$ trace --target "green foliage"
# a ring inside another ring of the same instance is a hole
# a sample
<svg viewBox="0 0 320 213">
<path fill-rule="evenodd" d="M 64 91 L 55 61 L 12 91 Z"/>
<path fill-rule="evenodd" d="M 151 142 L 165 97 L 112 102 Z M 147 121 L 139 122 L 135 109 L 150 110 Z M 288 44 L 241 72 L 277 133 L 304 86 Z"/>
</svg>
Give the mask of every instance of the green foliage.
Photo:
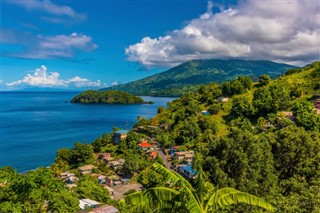
<svg viewBox="0 0 320 213">
<path fill-rule="evenodd" d="M 34 171 L 31 171 L 23 175 L 16 173 L 8 168 L 4 168 L 0 170 L 1 177 L 6 179 L 6 183 L 5 186 L 0 187 L 0 212 L 26 212 L 26 213 L 55 211 L 53 212 L 75 212 L 80 209 L 78 200 L 70 195 L 63 185 L 61 181 L 55 179 L 53 171 L 45 168 L 40 168 Z M 48 201 L 48 206 L 45 205 L 45 201 Z"/>
<path fill-rule="evenodd" d="M 203 155 L 203 168 L 211 182 L 220 187 L 234 187 L 248 193 L 252 193 L 266 198 L 276 206 L 280 212 L 292 213 L 297 212 L 318 212 L 320 203 L 319 197 L 320 185 L 319 144 L 320 116 L 315 114 L 312 101 L 317 98 L 319 87 L 315 84 L 320 81 L 320 76 L 315 77 L 311 74 L 319 67 L 317 62 L 274 80 L 251 87 L 245 87 L 243 78 L 224 83 L 219 86 L 214 85 L 200 86 L 198 92 L 190 93 L 168 104 L 168 108 L 151 120 L 152 123 L 167 123 L 170 128 L 158 132 L 157 141 L 165 147 L 178 144 L 186 150 L 195 150 Z M 242 205 L 227 208 L 229 212 L 257 212 L 254 208 Z M 221 95 L 230 97 L 229 101 L 219 103 L 217 99 Z M 206 109 L 211 114 L 203 117 L 200 112 Z M 293 117 L 286 118 L 284 112 L 293 112 Z M 220 94 L 215 96 L 210 94 Z"/>
<path fill-rule="evenodd" d="M 232 188 L 224 188 L 216 190 L 214 189 L 213 185 L 206 181 L 204 173 L 199 173 L 196 182 L 197 182 L 196 189 L 186 180 L 178 174 L 167 169 L 159 164 L 154 164 L 153 169 L 157 172 L 162 175 L 168 180 L 170 180 L 171 187 L 158 187 L 150 188 L 141 192 L 137 192 L 126 196 L 125 201 L 132 208 L 137 212 L 147 211 L 153 209 L 160 211 L 165 211 L 169 209 L 172 212 L 190 212 L 194 213 L 217 212 L 217 210 L 233 204 L 244 203 L 261 207 L 270 211 L 274 211 L 274 208 L 270 204 L 255 196 L 237 190 Z M 201 190 L 197 189 L 201 188 Z"/>
<path fill-rule="evenodd" d="M 264 86 L 269 84 L 270 80 L 270 77 L 268 75 L 264 74 L 259 77 L 259 81 L 260 85 Z"/>
<path fill-rule="evenodd" d="M 96 153 L 100 152 L 102 147 L 104 147 L 108 145 L 112 145 L 111 135 L 110 137 L 110 135 L 105 133 L 102 137 L 98 137 L 95 141 L 92 142 L 93 151 Z"/>
<path fill-rule="evenodd" d="M 69 165 L 70 165 L 74 168 L 75 168 L 83 164 L 88 164 L 93 162 L 93 150 L 91 146 L 87 144 L 84 144 L 77 142 L 73 145 L 75 146 L 70 150 L 70 153 L 68 161 Z"/>
<path fill-rule="evenodd" d="M 231 113 L 234 117 L 249 117 L 253 115 L 254 113 L 253 107 L 251 101 L 247 96 L 243 95 L 239 96 L 238 96 L 234 98 L 233 98 L 232 102 L 233 102 Z"/>
<path fill-rule="evenodd" d="M 123 170 L 124 174 L 131 176 L 133 176 L 133 174 L 139 172 L 143 170 L 148 166 L 148 162 L 145 161 L 144 158 L 140 157 L 142 156 L 138 154 L 133 154 L 131 153 L 125 156 L 125 162 L 123 166 Z"/>
<path fill-rule="evenodd" d="M 99 202 L 105 203 L 109 201 L 110 199 L 109 195 L 109 191 L 98 183 L 97 178 L 92 177 L 87 175 L 86 175 L 82 177 L 81 177 L 76 188 L 75 187 L 75 192 L 78 194 L 79 198 L 87 198 L 98 201 Z"/>
<path fill-rule="evenodd" d="M 132 95 L 126 92 L 118 91 L 104 91 L 86 90 L 88 91 L 83 92 L 76 96 L 71 99 L 71 103 L 90 103 L 117 104 L 146 104 L 146 103 L 150 104 L 152 102 L 146 102 L 140 97 Z"/>
<path fill-rule="evenodd" d="M 272 101 L 272 96 L 270 91 L 264 88 L 259 88 L 254 92 L 253 107 L 255 107 L 256 108 L 258 112 L 257 113 L 258 116 L 263 116 L 273 112 L 274 109 L 272 105 L 273 99 Z"/>
</svg>

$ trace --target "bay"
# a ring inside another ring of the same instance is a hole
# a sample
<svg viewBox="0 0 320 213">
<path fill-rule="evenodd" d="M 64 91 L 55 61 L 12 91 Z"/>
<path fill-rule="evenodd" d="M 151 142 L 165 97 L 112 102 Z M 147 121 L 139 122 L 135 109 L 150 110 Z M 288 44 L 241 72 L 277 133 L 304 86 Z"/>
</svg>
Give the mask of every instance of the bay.
<svg viewBox="0 0 320 213">
<path fill-rule="evenodd" d="M 141 97 L 146 101 L 153 101 L 155 104 L 131 105 L 73 104 L 67 102 L 79 92 L 1 92 L 0 122 L 0 167 L 7 166 L 11 166 L 21 172 L 34 169 L 40 166 L 48 166 L 53 162 L 56 155 L 56 151 L 64 147 L 71 148 L 76 141 L 89 143 L 104 133 L 110 133 L 113 127 L 117 127 L 125 129 L 130 129 L 137 120 L 137 116 L 150 118 L 156 115 L 159 106 L 166 106 L 168 102 L 174 100 L 173 98 L 159 97 Z"/>
</svg>

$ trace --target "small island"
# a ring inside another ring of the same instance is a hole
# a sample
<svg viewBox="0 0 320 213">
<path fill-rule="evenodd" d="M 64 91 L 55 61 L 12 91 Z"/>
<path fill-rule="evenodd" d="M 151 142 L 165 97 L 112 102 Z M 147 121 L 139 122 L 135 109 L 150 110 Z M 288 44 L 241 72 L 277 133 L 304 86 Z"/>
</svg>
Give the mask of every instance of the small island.
<svg viewBox="0 0 320 213">
<path fill-rule="evenodd" d="M 94 104 L 153 104 L 153 102 L 148 102 L 144 101 L 141 97 L 132 95 L 132 94 L 125 92 L 112 90 L 108 91 L 87 90 L 79 94 L 72 98 L 70 102 L 73 103 Z"/>
</svg>

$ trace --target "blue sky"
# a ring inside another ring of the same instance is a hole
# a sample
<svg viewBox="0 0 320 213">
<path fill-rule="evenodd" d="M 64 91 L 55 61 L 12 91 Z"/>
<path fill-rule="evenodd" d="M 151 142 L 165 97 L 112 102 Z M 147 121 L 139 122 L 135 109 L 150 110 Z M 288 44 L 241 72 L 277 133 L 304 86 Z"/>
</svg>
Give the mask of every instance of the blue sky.
<svg viewBox="0 0 320 213">
<path fill-rule="evenodd" d="M 11 90 L 29 87 L 78 88 L 99 88 L 118 83 L 123 83 L 142 78 L 164 70 L 191 59 L 216 58 L 239 58 L 259 60 L 270 60 L 298 65 L 303 65 L 319 58 L 320 23 L 319 0 L 306 1 L 296 0 L 274 0 L 270 1 L 244 0 L 237 1 L 217 0 L 213 2 L 198 0 L 145 0 L 141 1 L 125 0 L 70 0 L 66 1 L 42 0 L 5 0 L 1 3 L 1 78 L 0 82 L 2 90 Z"/>
</svg>

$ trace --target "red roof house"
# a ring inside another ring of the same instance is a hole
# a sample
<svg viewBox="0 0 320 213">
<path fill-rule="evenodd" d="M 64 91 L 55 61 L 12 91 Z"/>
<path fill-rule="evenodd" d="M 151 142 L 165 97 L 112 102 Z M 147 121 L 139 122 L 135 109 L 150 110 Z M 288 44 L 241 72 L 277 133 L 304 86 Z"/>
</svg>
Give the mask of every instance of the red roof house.
<svg viewBox="0 0 320 213">
<path fill-rule="evenodd" d="M 138 144 L 139 148 L 139 150 L 144 150 L 144 151 L 148 150 L 153 146 L 146 141 L 142 141 L 142 142 Z"/>
<path fill-rule="evenodd" d="M 153 151 L 149 153 L 150 157 L 153 159 L 157 157 L 157 152 L 155 151 Z"/>
</svg>

